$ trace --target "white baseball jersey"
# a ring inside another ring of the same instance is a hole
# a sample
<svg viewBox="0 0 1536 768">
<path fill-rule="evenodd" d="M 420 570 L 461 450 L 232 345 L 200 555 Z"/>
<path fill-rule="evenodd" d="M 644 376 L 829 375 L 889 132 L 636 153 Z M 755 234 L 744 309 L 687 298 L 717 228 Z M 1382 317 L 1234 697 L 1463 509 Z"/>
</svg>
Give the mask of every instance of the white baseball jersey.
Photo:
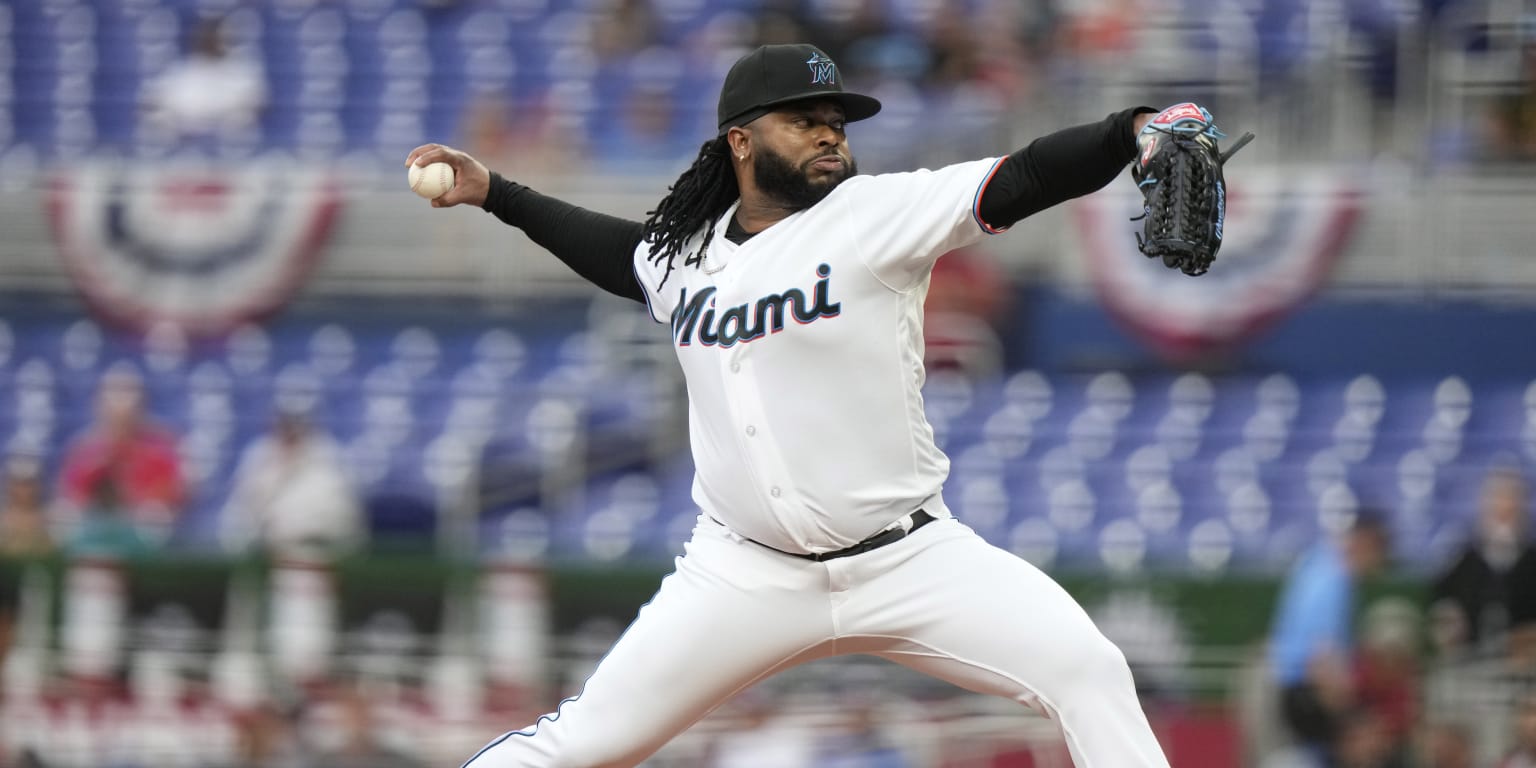
<svg viewBox="0 0 1536 768">
<path fill-rule="evenodd" d="M 850 547 L 921 506 L 937 517 L 948 516 L 940 494 L 950 463 L 936 445 L 923 408 L 923 305 L 933 264 L 942 253 L 971 244 L 993 231 L 975 213 L 981 191 L 1002 160 L 994 158 L 915 172 L 852 177 L 817 205 L 784 218 L 739 246 L 724 237 L 735 205 L 718 220 L 701 264 L 685 266 L 681 255 L 671 273 L 649 260 L 649 243 L 639 245 L 634 264 L 654 320 L 671 325 L 672 339 L 687 379 L 692 453 L 696 467 L 693 498 L 703 511 L 742 536 L 788 552 L 819 553 Z M 702 231 L 684 245 L 684 255 L 697 253 Z"/>
</svg>

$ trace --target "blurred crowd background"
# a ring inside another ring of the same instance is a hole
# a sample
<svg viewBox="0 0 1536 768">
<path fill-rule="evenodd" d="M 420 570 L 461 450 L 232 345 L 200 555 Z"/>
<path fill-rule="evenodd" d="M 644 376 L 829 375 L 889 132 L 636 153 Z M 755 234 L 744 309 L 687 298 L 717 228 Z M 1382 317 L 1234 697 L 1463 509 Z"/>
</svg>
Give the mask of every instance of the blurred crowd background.
<svg viewBox="0 0 1536 768">
<path fill-rule="evenodd" d="M 1128 182 L 1043 214 L 938 264 L 927 306 L 929 417 L 953 462 L 946 500 L 978 532 L 1057 575 L 1126 653 L 1174 766 L 1536 767 L 1536 549 L 1532 548 L 1530 480 L 1536 461 L 1536 2 L 1504 0 L 7 0 L 0 18 L 0 766 L 451 766 L 570 695 L 666 572 L 694 523 L 683 389 L 666 335 L 637 307 L 596 293 L 522 236 L 476 211 L 433 211 L 405 188 L 404 155 L 429 140 L 462 147 L 512 178 L 601 211 L 641 218 L 712 133 L 719 80 L 755 44 L 810 41 L 832 54 L 849 85 L 884 101 L 882 115 L 849 131 L 865 171 L 901 170 L 1011 152 L 1039 134 L 1134 105 L 1199 100 L 1230 133 L 1260 136 L 1231 166 L 1227 244 L 1210 275 L 1191 281 L 1142 259 L 1132 241 L 1139 201 Z M 747 692 L 661 752 L 651 766 L 1068 766 L 1052 723 L 881 664 L 851 658 L 797 669 Z"/>
</svg>

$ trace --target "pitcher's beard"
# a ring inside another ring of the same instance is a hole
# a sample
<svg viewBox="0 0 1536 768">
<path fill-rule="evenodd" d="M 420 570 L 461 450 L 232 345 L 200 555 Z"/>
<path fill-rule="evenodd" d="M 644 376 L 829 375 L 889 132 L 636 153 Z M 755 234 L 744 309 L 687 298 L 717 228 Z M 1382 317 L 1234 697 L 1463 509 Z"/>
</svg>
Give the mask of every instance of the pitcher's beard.
<svg viewBox="0 0 1536 768">
<path fill-rule="evenodd" d="M 833 174 L 825 174 L 817 182 L 811 179 L 808 169 L 815 159 L 807 162 L 804 167 L 798 168 L 787 158 L 770 149 L 760 148 L 753 158 L 753 165 L 756 185 L 765 195 L 797 211 L 809 208 L 828 196 L 837 186 L 850 177 L 857 175 L 857 164 L 850 158 L 844 171 Z"/>
</svg>

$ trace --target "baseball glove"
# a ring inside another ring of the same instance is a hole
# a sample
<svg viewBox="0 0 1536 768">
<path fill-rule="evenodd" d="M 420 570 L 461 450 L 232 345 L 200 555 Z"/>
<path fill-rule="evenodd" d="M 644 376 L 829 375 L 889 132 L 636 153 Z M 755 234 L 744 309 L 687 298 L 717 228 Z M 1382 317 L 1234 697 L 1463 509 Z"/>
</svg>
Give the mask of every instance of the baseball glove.
<svg viewBox="0 0 1536 768">
<path fill-rule="evenodd" d="M 1222 168 L 1228 159 L 1255 137 L 1247 132 L 1226 153 L 1220 153 L 1217 142 L 1227 136 L 1217 129 L 1208 110 L 1190 102 L 1168 107 L 1145 126 L 1137 137 L 1139 155 L 1131 170 L 1134 179 L 1144 198 L 1144 213 L 1134 220 L 1144 220 L 1143 232 L 1136 235 L 1139 250 L 1149 258 L 1160 258 L 1166 267 L 1177 268 L 1191 276 L 1203 275 L 1210 267 L 1222 243 L 1226 192 Z"/>
</svg>

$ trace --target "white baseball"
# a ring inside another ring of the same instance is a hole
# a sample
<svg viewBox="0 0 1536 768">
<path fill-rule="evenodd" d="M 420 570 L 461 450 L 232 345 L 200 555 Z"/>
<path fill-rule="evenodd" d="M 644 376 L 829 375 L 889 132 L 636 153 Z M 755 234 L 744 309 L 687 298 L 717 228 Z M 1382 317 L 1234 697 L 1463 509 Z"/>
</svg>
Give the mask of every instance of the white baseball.
<svg viewBox="0 0 1536 768">
<path fill-rule="evenodd" d="M 421 197 L 428 199 L 436 199 L 451 190 L 455 183 L 454 171 L 449 164 L 442 162 L 434 162 L 425 166 L 411 165 L 408 171 L 408 180 L 411 190 Z"/>
</svg>

